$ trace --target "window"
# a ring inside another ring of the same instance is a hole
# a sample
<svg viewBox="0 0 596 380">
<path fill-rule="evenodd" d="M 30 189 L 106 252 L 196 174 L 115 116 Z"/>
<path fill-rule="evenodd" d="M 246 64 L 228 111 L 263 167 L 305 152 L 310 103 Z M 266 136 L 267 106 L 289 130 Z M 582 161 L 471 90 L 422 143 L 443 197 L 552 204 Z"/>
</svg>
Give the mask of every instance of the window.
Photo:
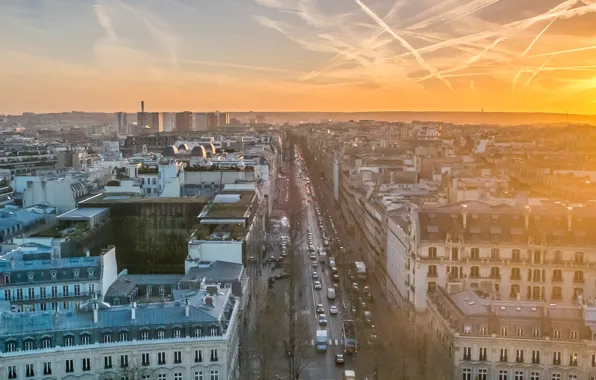
<svg viewBox="0 0 596 380">
<path fill-rule="evenodd" d="M 553 365 L 560 365 L 561 363 L 561 352 L 553 352 Z"/>
<path fill-rule="evenodd" d="M 479 361 L 486 361 L 487 359 L 487 348 L 480 348 L 479 351 Z"/>
<path fill-rule="evenodd" d="M 9 365 L 7 369 L 8 369 L 8 379 L 16 379 L 17 377 L 17 370 L 15 365 Z"/>
<path fill-rule="evenodd" d="M 538 372 L 530 372 L 530 380 L 540 380 L 540 373 Z"/>
<path fill-rule="evenodd" d="M 90 336 L 85 334 L 86 335 L 81 335 L 81 343 L 82 345 L 86 345 L 90 344 Z"/>
<path fill-rule="evenodd" d="M 492 248 L 491 251 L 491 260 L 496 261 L 500 259 L 500 252 L 499 248 Z"/>
<path fill-rule="evenodd" d="M 164 352 L 159 352 L 158 355 L 158 364 L 160 365 L 164 365 L 166 362 L 166 353 Z"/>
<path fill-rule="evenodd" d="M 532 332 L 532 337 L 535 338 L 539 338 L 541 337 L 540 330 L 538 329 L 533 329 Z"/>
<path fill-rule="evenodd" d="M 4 292 L 4 300 L 9 301 L 11 301 L 12 300 L 11 295 L 11 290 L 9 289 L 5 289 Z"/>
<path fill-rule="evenodd" d="M 85 371 L 90 371 L 91 369 L 91 365 L 90 358 L 83 358 L 82 361 L 82 370 Z"/>
<path fill-rule="evenodd" d="M 148 353 L 143 353 L 142 356 L 142 366 L 150 366 L 150 354 Z"/>
<path fill-rule="evenodd" d="M 74 295 L 76 296 L 80 296 L 81 294 L 80 289 L 80 285 L 76 284 L 78 285 L 74 285 Z"/>
<path fill-rule="evenodd" d="M 174 338 L 180 338 L 181 336 L 181 330 L 179 329 L 175 329 L 173 333 Z"/>
<path fill-rule="evenodd" d="M 501 336 L 507 336 L 507 327 L 502 327 L 501 330 Z"/>
<path fill-rule="evenodd" d="M 68 285 L 63 285 L 63 296 L 66 297 L 69 295 L 69 289 Z"/>
<path fill-rule="evenodd" d="M 435 265 L 429 265 L 428 268 L 428 274 L 426 274 L 430 277 L 437 277 L 438 273 L 437 272 L 437 266 Z"/>
<path fill-rule="evenodd" d="M 455 261 L 459 260 L 459 249 L 457 247 L 453 247 L 451 251 L 451 259 Z"/>
<path fill-rule="evenodd" d="M 508 380 L 508 371 L 506 370 L 499 370 L 498 379 L 499 380 Z"/>
<path fill-rule="evenodd" d="M 194 376 L 194 380 L 205 380 L 203 379 L 203 375 L 202 371 L 199 371 L 195 372 Z"/>
<path fill-rule="evenodd" d="M 532 353 L 532 364 L 540 364 L 540 351 L 538 350 L 533 350 Z"/>
<path fill-rule="evenodd" d="M 555 374 L 552 374 L 551 379 L 552 380 L 561 380 L 561 374 L 557 373 L 553 373 Z"/>
<path fill-rule="evenodd" d="M 123 368 L 127 368 L 128 366 L 128 355 L 121 355 L 120 358 L 120 366 Z"/>
<path fill-rule="evenodd" d="M 487 380 L 487 378 L 488 370 L 484 368 L 480 368 L 482 369 L 478 369 L 478 371 L 477 380 Z"/>
<path fill-rule="evenodd" d="M 44 362 L 43 365 L 43 374 L 46 375 L 52 375 L 52 367 L 51 362 Z"/>
<path fill-rule="evenodd" d="M 524 380 L 524 378 L 523 371 L 516 370 L 514 373 L 514 380 Z"/>
<path fill-rule="evenodd" d="M 165 374 L 158 374 L 158 380 L 167 380 L 167 375 Z"/>
<path fill-rule="evenodd" d="M 96 284 L 89 284 L 88 287 L 89 295 L 93 295 L 94 291 L 94 285 Z"/>
<path fill-rule="evenodd" d="M 112 367 L 112 358 L 111 356 L 108 356 L 104 357 L 104 368 L 107 369 L 111 369 Z"/>
<path fill-rule="evenodd" d="M 429 247 L 428 250 L 428 257 L 432 259 L 435 259 L 437 256 L 437 248 L 435 247 Z"/>
<path fill-rule="evenodd" d="M 26 373 L 25 371 L 26 377 L 34 377 L 35 375 L 35 371 L 34 364 L 26 364 Z"/>
<path fill-rule="evenodd" d="M 480 277 L 479 268 L 478 266 L 472 266 L 470 269 L 470 278 L 478 278 Z"/>
<path fill-rule="evenodd" d="M 552 291 L 552 299 L 555 300 L 561 300 L 562 298 L 562 288 L 558 286 L 553 286 Z"/>
<path fill-rule="evenodd" d="M 487 326 L 481 326 L 480 329 L 480 335 L 488 335 L 488 330 Z"/>
<path fill-rule="evenodd" d="M 578 364 L 578 354 L 576 353 L 571 353 L 570 356 L 569 365 L 572 366 L 577 366 Z"/>
<path fill-rule="evenodd" d="M 500 349 L 500 361 L 503 362 L 507 362 L 508 351 L 509 350 L 501 348 L 503 349 Z"/>
<path fill-rule="evenodd" d="M 516 352 L 516 362 L 519 363 L 523 363 L 524 361 L 524 351 L 519 349 L 517 349 Z"/>
<path fill-rule="evenodd" d="M 110 343 L 112 341 L 111 336 L 111 334 L 109 333 L 107 333 L 103 335 L 103 342 L 106 343 Z"/>
<path fill-rule="evenodd" d="M 72 336 L 67 336 L 65 337 L 64 338 L 64 346 L 69 347 L 74 345 L 74 340 Z"/>
<path fill-rule="evenodd" d="M 218 328 L 216 327 L 211 327 L 210 330 L 210 336 L 217 336 L 218 334 Z"/>
<path fill-rule="evenodd" d="M 32 300 L 35 299 L 35 292 L 34 288 L 28 288 L 28 299 Z"/>
<path fill-rule="evenodd" d="M 218 354 L 217 349 L 211 349 L 210 352 L 210 361 L 213 362 L 217 362 L 218 360 Z"/>
<path fill-rule="evenodd" d="M 471 260 L 476 261 L 480 260 L 480 253 L 479 248 L 471 248 L 470 256 Z"/>
<path fill-rule="evenodd" d="M 554 330 L 553 335 L 554 338 L 556 339 L 560 339 L 561 335 L 560 330 Z"/>
<path fill-rule="evenodd" d="M 6 344 L 6 352 L 15 352 L 16 350 L 16 343 L 14 342 L 9 342 L 7 343 Z"/>
<path fill-rule="evenodd" d="M 490 270 L 490 278 L 495 279 L 500 279 L 500 268 L 498 267 L 491 267 Z"/>
<path fill-rule="evenodd" d="M 573 374 L 569 374 L 571 375 L 568 375 L 568 379 L 571 380 L 578 380 L 578 375 Z"/>
<path fill-rule="evenodd" d="M 149 340 L 149 331 L 142 331 L 141 334 L 141 340 Z"/>
<path fill-rule="evenodd" d="M 462 379 L 465 380 L 471 380 L 471 374 L 472 370 L 469 368 L 464 368 L 462 371 Z"/>
<path fill-rule="evenodd" d="M 571 331 L 570 334 L 570 339 L 575 340 L 579 339 L 578 338 L 578 334 L 577 331 Z"/>
<path fill-rule="evenodd" d="M 195 328 L 194 331 L 194 337 L 198 338 L 202 337 L 202 329 L 200 328 Z"/>
<path fill-rule="evenodd" d="M 463 360 L 471 360 L 471 347 L 464 347 L 463 352 Z"/>
<path fill-rule="evenodd" d="M 203 361 L 202 354 L 202 350 L 195 350 L 195 362 L 198 363 L 202 362 Z"/>
<path fill-rule="evenodd" d="M 174 362 L 175 364 L 179 364 L 183 362 L 182 361 L 181 351 L 175 351 L 174 354 Z"/>
<path fill-rule="evenodd" d="M 517 328 L 516 331 L 516 336 L 519 337 L 523 337 L 524 335 L 524 329 L 522 328 Z"/>
<path fill-rule="evenodd" d="M 165 331 L 163 330 L 159 330 L 157 333 L 158 340 L 159 339 L 164 339 L 165 337 Z"/>
<path fill-rule="evenodd" d="M 49 338 L 43 338 L 41 342 L 41 344 L 42 348 L 51 348 L 51 339 Z"/>
<path fill-rule="evenodd" d="M 65 371 L 66 373 L 70 373 L 74 372 L 74 363 L 73 359 L 67 359 L 65 362 Z"/>
<path fill-rule="evenodd" d="M 26 340 L 24 343 L 24 349 L 27 350 L 32 350 L 33 348 L 33 341 L 31 340 Z"/>
<path fill-rule="evenodd" d="M 210 373 L 210 380 L 219 380 L 219 371 L 217 370 L 211 370 Z"/>
<path fill-rule="evenodd" d="M 183 377 L 182 373 L 175 373 L 174 376 L 174 380 L 182 380 L 183 378 Z"/>
<path fill-rule="evenodd" d="M 126 341 L 128 340 L 128 336 L 127 332 L 120 332 L 119 335 L 119 341 L 124 342 L 122 341 Z"/>
<path fill-rule="evenodd" d="M 582 252 L 575 252 L 574 259 L 574 263 L 578 264 L 582 264 L 584 261 L 584 253 Z"/>
<path fill-rule="evenodd" d="M 18 289 L 16 290 L 17 292 L 17 297 L 16 295 L 17 300 L 23 300 L 23 289 Z"/>
</svg>

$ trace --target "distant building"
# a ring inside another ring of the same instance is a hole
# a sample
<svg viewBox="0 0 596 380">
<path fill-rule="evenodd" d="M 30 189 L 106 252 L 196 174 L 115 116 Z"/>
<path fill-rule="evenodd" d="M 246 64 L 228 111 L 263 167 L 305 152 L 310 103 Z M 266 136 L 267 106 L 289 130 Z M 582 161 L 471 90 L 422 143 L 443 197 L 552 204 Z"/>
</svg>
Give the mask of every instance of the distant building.
<svg viewBox="0 0 596 380">
<path fill-rule="evenodd" d="M 165 112 L 162 114 L 163 118 L 163 132 L 170 132 L 175 130 L 176 128 L 176 116 L 174 113 L 170 112 Z"/>
<path fill-rule="evenodd" d="M 45 178 L 41 176 L 16 176 L 14 181 L 15 185 L 15 195 L 22 198 L 23 207 L 29 207 L 42 204 L 55 207 L 58 214 L 64 213 L 77 207 L 78 199 L 88 194 L 88 188 L 84 183 L 72 178 Z"/>
<path fill-rule="evenodd" d="M 186 111 L 182 112 L 176 113 L 176 130 L 179 131 L 191 131 L 195 129 L 194 122 L 193 113 L 188 111 Z"/>
<path fill-rule="evenodd" d="M 195 113 L 194 116 L 194 130 L 197 131 L 207 131 L 208 129 L 208 114 L 206 113 Z"/>
<path fill-rule="evenodd" d="M 219 127 L 219 117 L 218 113 L 208 113 L 207 116 L 207 129 L 210 130 L 214 129 L 218 127 Z"/>
<path fill-rule="evenodd" d="M 259 124 L 265 124 L 266 122 L 266 116 L 264 115 L 257 115 L 256 118 L 256 123 Z"/>
<path fill-rule="evenodd" d="M 116 125 L 118 133 L 128 133 L 128 124 L 127 113 L 125 112 L 118 112 L 115 114 L 116 118 Z"/>
<path fill-rule="evenodd" d="M 150 133 L 157 133 L 163 131 L 163 115 L 158 112 L 138 112 L 137 115 L 138 124 L 141 132 Z"/>
</svg>

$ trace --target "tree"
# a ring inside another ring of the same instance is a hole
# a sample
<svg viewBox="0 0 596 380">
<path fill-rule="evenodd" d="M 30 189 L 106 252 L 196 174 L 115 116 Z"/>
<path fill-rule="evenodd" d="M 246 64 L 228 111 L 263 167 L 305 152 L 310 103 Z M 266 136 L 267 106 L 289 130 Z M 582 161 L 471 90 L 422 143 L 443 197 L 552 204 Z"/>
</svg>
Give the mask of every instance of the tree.
<svg viewBox="0 0 596 380">
<path fill-rule="evenodd" d="M 288 270 L 289 276 L 284 291 L 284 306 L 286 327 L 285 331 L 286 337 L 285 343 L 288 360 L 288 371 L 290 380 L 298 379 L 300 373 L 314 357 L 314 352 L 309 343 L 310 331 L 306 315 L 301 312 L 302 308 L 301 304 L 303 291 L 302 271 L 300 245 L 302 238 L 302 232 L 303 207 L 299 190 L 296 183 L 296 177 L 291 174 L 288 187 L 289 197 L 289 205 L 288 213 L 290 242 L 287 252 Z M 294 157 L 295 140 L 290 140 L 290 158 Z M 290 172 L 295 173 L 296 169 Z"/>
<path fill-rule="evenodd" d="M 137 357 L 133 356 L 133 360 L 129 362 L 126 367 L 117 367 L 112 370 L 105 370 L 97 374 L 97 380 L 118 380 L 122 379 L 133 380 L 156 380 L 156 369 L 146 366 L 144 366 L 139 362 Z"/>
</svg>

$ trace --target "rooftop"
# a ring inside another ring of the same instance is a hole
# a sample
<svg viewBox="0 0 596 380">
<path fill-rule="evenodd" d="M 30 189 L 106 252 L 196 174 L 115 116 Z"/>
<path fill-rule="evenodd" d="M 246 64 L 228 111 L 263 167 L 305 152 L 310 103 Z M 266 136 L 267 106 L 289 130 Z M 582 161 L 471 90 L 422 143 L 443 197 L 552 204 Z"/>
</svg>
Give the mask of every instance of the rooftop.
<svg viewBox="0 0 596 380">
<path fill-rule="evenodd" d="M 58 220 L 86 220 L 100 215 L 110 210 L 107 208 L 82 208 L 80 209 L 74 209 L 58 216 L 57 217 Z"/>
<path fill-rule="evenodd" d="M 221 219 L 232 218 L 243 218 L 247 216 L 247 212 L 255 196 L 255 191 L 236 191 L 234 192 L 216 194 L 212 201 L 208 203 L 203 211 L 199 216 L 199 218 L 217 218 Z"/>
<path fill-rule="evenodd" d="M 242 274 L 243 268 L 242 264 L 220 261 L 213 262 L 200 262 L 198 267 L 192 267 L 180 281 L 189 282 L 197 281 L 204 278 L 208 281 L 230 282 L 235 280 L 239 280 Z"/>
<path fill-rule="evenodd" d="M 201 195 L 194 197 L 162 197 L 148 196 L 131 193 L 129 194 L 114 194 L 102 193 L 84 200 L 79 203 L 82 204 L 89 204 L 102 203 L 108 205 L 108 204 L 123 203 L 198 203 L 207 203 L 211 198 L 206 195 Z"/>
</svg>

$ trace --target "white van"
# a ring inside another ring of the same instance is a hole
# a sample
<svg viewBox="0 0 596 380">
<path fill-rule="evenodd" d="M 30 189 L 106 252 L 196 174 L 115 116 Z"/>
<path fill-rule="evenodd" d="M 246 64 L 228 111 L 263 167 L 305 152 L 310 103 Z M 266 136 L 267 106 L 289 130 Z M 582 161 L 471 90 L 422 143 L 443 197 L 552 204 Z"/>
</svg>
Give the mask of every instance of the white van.
<svg viewBox="0 0 596 380">
<path fill-rule="evenodd" d="M 333 300 L 336 298 L 336 293 L 334 288 L 328 288 L 327 293 L 327 295 L 328 299 Z"/>
</svg>

